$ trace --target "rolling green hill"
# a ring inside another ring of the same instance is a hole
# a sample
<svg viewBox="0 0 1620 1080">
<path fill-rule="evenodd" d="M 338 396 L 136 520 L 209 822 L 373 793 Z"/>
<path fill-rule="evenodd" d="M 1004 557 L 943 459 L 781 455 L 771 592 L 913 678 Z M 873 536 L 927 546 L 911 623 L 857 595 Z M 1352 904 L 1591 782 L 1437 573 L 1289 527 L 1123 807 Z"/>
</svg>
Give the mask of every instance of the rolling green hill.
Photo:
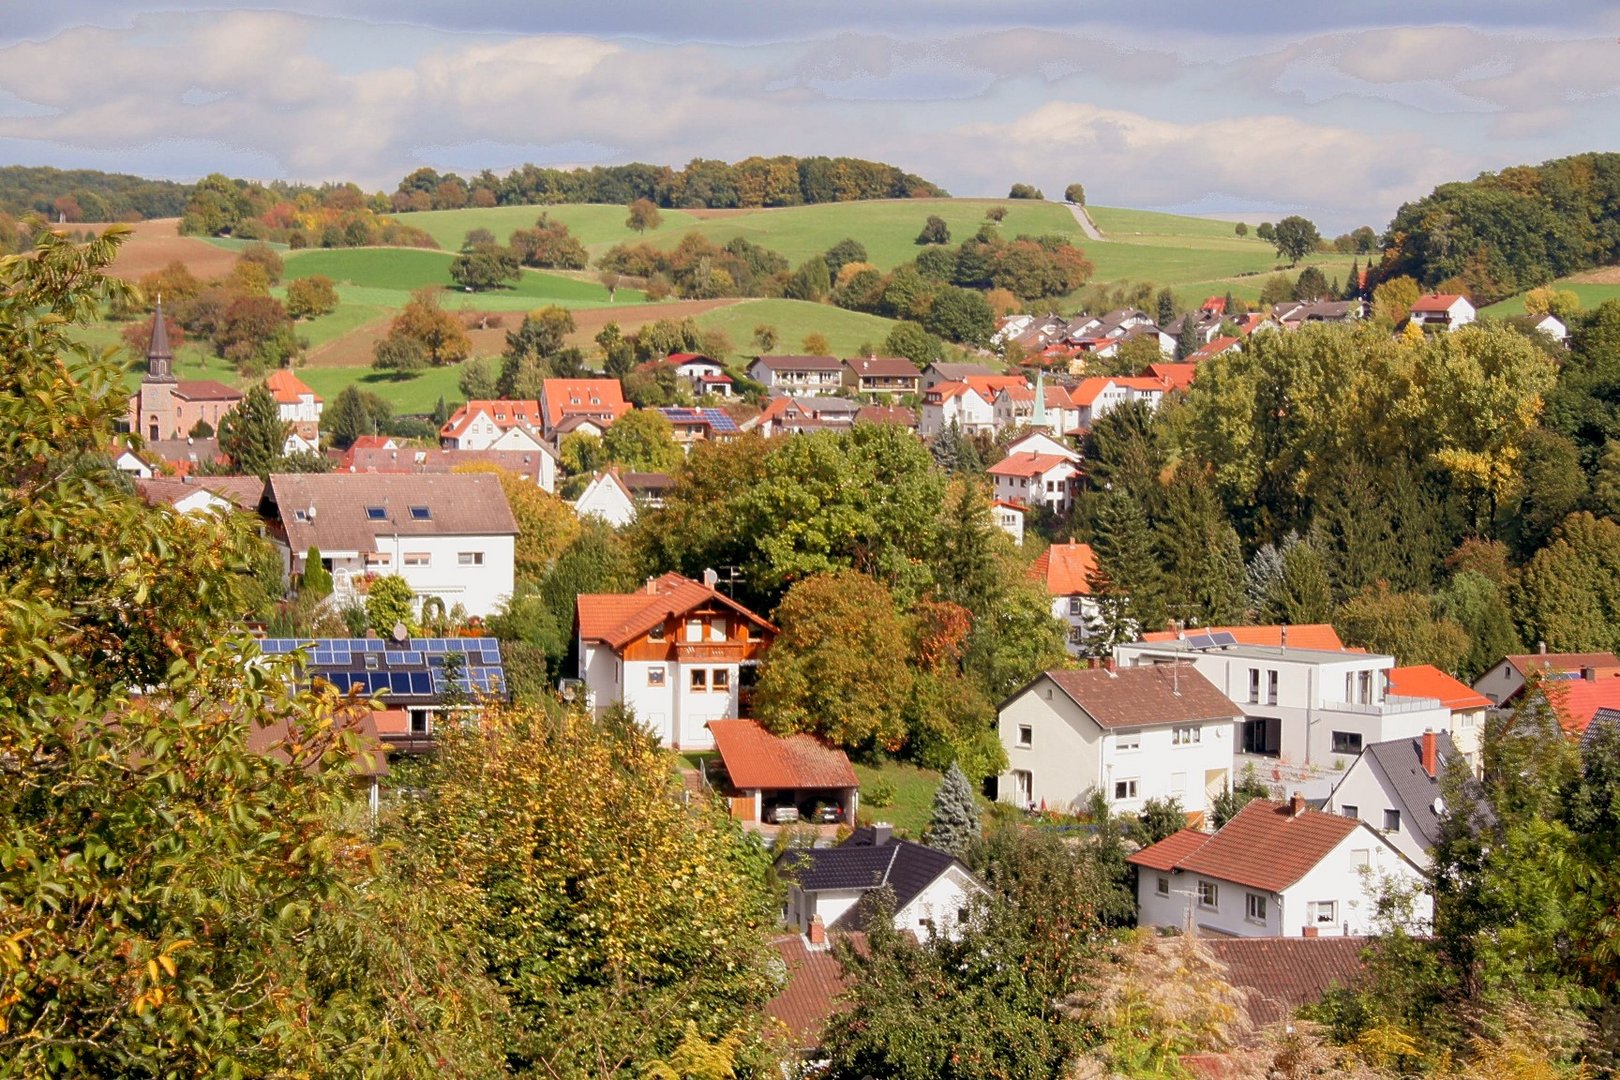
<svg viewBox="0 0 1620 1080">
<path fill-rule="evenodd" d="M 319 274 L 338 282 L 341 302 L 396 308 L 404 306 L 411 291 L 426 286 L 446 286 L 444 305 L 494 311 L 527 311 L 550 303 L 570 308 L 594 308 L 641 302 L 645 296 L 637 290 L 619 289 L 611 300 L 608 291 L 594 279 L 526 269 L 516 286 L 479 293 L 450 292 L 449 266 L 455 256 L 447 252 L 398 248 L 351 248 L 293 252 L 285 256 L 285 277 L 293 279 Z"/>
<path fill-rule="evenodd" d="M 1565 279 L 1550 283 L 1550 287 L 1560 291 L 1570 291 L 1580 299 L 1582 310 L 1590 310 L 1609 300 L 1620 300 L 1620 283 L 1596 283 L 1588 281 L 1572 281 Z M 1481 314 L 1505 318 L 1525 314 L 1523 293 L 1482 308 Z"/>
<path fill-rule="evenodd" d="M 864 344 L 877 351 L 897 322 L 882 317 L 809 302 L 783 299 L 757 299 L 744 301 L 698 316 L 696 321 L 704 330 L 719 329 L 729 337 L 736 355 L 752 355 L 757 351 L 752 344 L 753 329 L 761 324 L 773 326 L 779 335 L 775 352 L 789 354 L 801 351 L 803 339 L 809 334 L 820 333 L 826 337 L 833 354 L 844 357 L 857 355 Z"/>
</svg>

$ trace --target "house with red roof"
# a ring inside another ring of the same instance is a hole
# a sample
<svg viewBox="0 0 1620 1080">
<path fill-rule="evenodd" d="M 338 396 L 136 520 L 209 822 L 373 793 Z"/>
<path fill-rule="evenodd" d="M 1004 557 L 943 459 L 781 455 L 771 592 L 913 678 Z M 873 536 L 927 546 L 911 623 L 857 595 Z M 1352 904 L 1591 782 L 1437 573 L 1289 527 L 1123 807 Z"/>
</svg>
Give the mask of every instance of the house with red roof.
<svg viewBox="0 0 1620 1080">
<path fill-rule="evenodd" d="M 994 391 L 986 387 L 983 392 L 964 381 L 945 381 L 925 390 L 920 413 L 919 432 L 923 437 L 934 437 L 955 426 L 961 434 L 969 436 L 980 433 L 993 433 L 995 429 Z"/>
<path fill-rule="evenodd" d="M 1523 689 L 1530 675 L 1535 672 L 1545 679 L 1590 681 L 1620 676 L 1620 657 L 1613 652 L 1547 653 L 1544 648 L 1536 653 L 1508 655 L 1473 682 L 1473 689 L 1482 694 L 1494 705 L 1510 705 Z"/>
<path fill-rule="evenodd" d="M 766 730 L 752 719 L 721 719 L 708 722 L 720 760 L 718 768 L 705 774 L 708 782 L 727 796 L 732 816 L 742 821 L 768 823 L 803 821 L 830 824 L 854 822 L 858 808 L 859 781 L 845 753 L 804 732 L 780 737 Z"/>
<path fill-rule="evenodd" d="M 439 430 L 440 446 L 448 450 L 484 450 L 495 449 L 537 451 L 543 444 L 545 437 L 540 403 L 533 399 L 474 399 L 457 408 Z"/>
<path fill-rule="evenodd" d="M 1021 504 L 1002 500 L 993 500 L 991 506 L 992 520 L 996 527 L 1011 537 L 1016 545 L 1022 546 L 1025 529 L 1025 522 L 1028 508 Z"/>
<path fill-rule="evenodd" d="M 1487 710 L 1492 706 L 1490 700 L 1461 681 L 1431 665 L 1414 665 L 1392 668 L 1388 675 L 1391 692 L 1402 696 L 1438 699 L 1450 712 L 1449 733 L 1457 751 L 1467 760 L 1477 775 L 1480 768 L 1481 739 Z"/>
<path fill-rule="evenodd" d="M 279 368 L 266 378 L 265 385 L 277 404 L 280 419 L 291 426 L 284 452 L 318 452 L 320 442 L 319 423 L 323 408 L 323 399 L 289 369 Z"/>
<path fill-rule="evenodd" d="M 1082 459 L 1080 454 L 1068 443 L 1046 431 L 1035 430 L 1021 436 L 1005 446 L 1005 453 L 1009 455 L 1029 453 L 1060 456 L 1078 465 Z"/>
<path fill-rule="evenodd" d="M 1044 506 L 1056 513 L 1063 514 L 1072 510 L 1078 487 L 1080 469 L 1066 457 L 1033 453 L 1010 455 L 986 470 L 992 482 L 993 498 L 1032 507 Z"/>
<path fill-rule="evenodd" d="M 1168 388 L 1168 384 L 1162 379 L 1150 376 L 1136 377 L 1107 377 L 1095 376 L 1083 379 L 1069 394 L 1077 410 L 1076 430 L 1088 430 L 1099 419 L 1119 406 L 1132 401 L 1143 401 L 1150 410 L 1156 410 Z"/>
<path fill-rule="evenodd" d="M 539 404 L 544 424 L 543 433 L 547 439 L 555 439 L 560 426 L 569 420 L 578 419 L 590 421 L 604 430 L 633 408 L 623 397 L 622 386 L 618 379 L 543 379 Z"/>
<path fill-rule="evenodd" d="M 1411 308 L 1410 319 L 1426 332 L 1452 332 L 1475 321 L 1477 313 L 1475 307 L 1466 297 L 1455 294 L 1426 294 L 1418 299 Z"/>
<path fill-rule="evenodd" d="M 1078 424 L 1078 410 L 1071 398 L 1068 389 L 1059 385 L 1046 385 L 1043 380 L 1038 389 L 1024 384 L 1011 385 L 998 390 L 993 403 L 993 412 L 997 430 L 1024 426 L 1058 435 L 1071 430 Z M 1042 398 L 1041 408 L 1036 409 L 1036 396 L 1039 391 Z"/>
<path fill-rule="evenodd" d="M 1078 656 L 1091 628 L 1098 618 L 1098 607 L 1092 596 L 1091 580 L 1097 569 L 1095 554 L 1088 543 L 1053 543 L 1039 555 L 1028 571 L 1028 577 L 1043 586 L 1050 598 L 1052 615 L 1067 626 L 1067 649 L 1071 655 Z"/>
<path fill-rule="evenodd" d="M 1047 671 L 1008 698 L 998 707 L 998 731 L 1009 765 L 997 782 L 997 800 L 1027 809 L 1044 807 L 1072 811 L 1084 808 L 1094 792 L 1101 792 L 1116 813 L 1138 814 L 1147 800 L 1174 798 L 1190 813 L 1211 812 L 1214 800 L 1231 785 L 1233 737 L 1242 711 L 1188 663 L 1143 667 Z"/>
<path fill-rule="evenodd" d="M 741 717 L 760 660 L 776 637 L 777 628 L 707 584 L 669 572 L 629 594 L 580 594 L 576 600 L 577 677 L 585 684 L 587 700 L 598 716 L 616 702 L 623 702 L 662 745 L 684 749 L 713 749 L 716 742 L 710 722 Z"/>
<path fill-rule="evenodd" d="M 160 301 L 153 320 L 147 355 L 147 369 L 136 391 L 128 398 L 127 429 L 140 434 L 149 444 L 165 440 L 187 440 L 202 424 L 209 428 L 203 435 L 210 435 L 218 430 L 221 419 L 243 399 L 242 392 L 213 380 L 180 380 L 173 373 L 173 357 Z"/>
<path fill-rule="evenodd" d="M 1237 352 L 1241 350 L 1241 339 L 1237 337 L 1223 336 L 1217 336 L 1185 357 L 1188 363 L 1195 364 L 1203 362 L 1229 352 Z"/>
<path fill-rule="evenodd" d="M 1192 925 L 1205 932 L 1228 937 L 1309 937 L 1364 936 L 1374 931 L 1378 897 L 1393 882 L 1413 890 L 1410 932 L 1424 933 L 1432 919 L 1432 905 L 1421 869 L 1367 822 L 1307 809 L 1306 799 L 1296 792 L 1287 802 L 1253 799 L 1213 835 L 1186 829 L 1127 857 L 1138 869 L 1138 925 L 1175 928 Z"/>
<path fill-rule="evenodd" d="M 1151 365 L 1144 371 L 1144 375 L 1164 383 L 1168 391 L 1186 391 L 1191 385 L 1196 373 L 1196 364 L 1189 362 L 1184 363 L 1160 363 Z"/>
<path fill-rule="evenodd" d="M 646 374 L 655 374 L 662 370 L 669 370 L 680 380 L 686 383 L 695 396 L 701 397 L 710 394 L 726 397 L 732 396 L 734 382 L 720 362 L 703 354 L 684 352 L 676 352 L 662 358 L 649 360 L 637 365 L 636 371 Z"/>
</svg>

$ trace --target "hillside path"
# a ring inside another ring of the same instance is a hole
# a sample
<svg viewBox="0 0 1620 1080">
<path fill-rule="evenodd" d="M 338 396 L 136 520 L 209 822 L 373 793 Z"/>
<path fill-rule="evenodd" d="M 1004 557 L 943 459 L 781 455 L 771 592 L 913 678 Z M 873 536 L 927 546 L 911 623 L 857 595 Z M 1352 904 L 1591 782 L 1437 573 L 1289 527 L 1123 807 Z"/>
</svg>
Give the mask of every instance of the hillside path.
<svg viewBox="0 0 1620 1080">
<path fill-rule="evenodd" d="M 1092 220 L 1084 206 L 1076 203 L 1069 202 L 1064 204 L 1068 207 L 1079 225 L 1088 238 L 1099 241 L 1106 239 Z"/>
</svg>

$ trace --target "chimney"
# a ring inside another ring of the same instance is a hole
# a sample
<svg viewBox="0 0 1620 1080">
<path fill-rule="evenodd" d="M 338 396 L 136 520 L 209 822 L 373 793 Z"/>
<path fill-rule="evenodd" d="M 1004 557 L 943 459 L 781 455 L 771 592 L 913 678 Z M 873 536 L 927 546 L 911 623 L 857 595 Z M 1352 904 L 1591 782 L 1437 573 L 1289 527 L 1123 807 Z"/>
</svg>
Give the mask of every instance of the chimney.
<svg viewBox="0 0 1620 1080">
<path fill-rule="evenodd" d="M 885 846 L 892 840 L 892 825 L 887 822 L 875 822 L 872 827 L 873 831 L 873 847 L 879 847 Z"/>
<path fill-rule="evenodd" d="M 1114 657 L 1111 655 L 1103 660 L 1103 668 L 1112 676 L 1114 676 L 1116 667 L 1116 662 Z"/>
<path fill-rule="evenodd" d="M 1296 819 L 1306 811 L 1306 800 L 1302 793 L 1296 790 L 1291 796 L 1288 804 L 1289 816 Z"/>
<path fill-rule="evenodd" d="M 1546 641 L 1542 640 L 1538 642 L 1538 655 L 1546 655 L 1547 651 Z"/>
<path fill-rule="evenodd" d="M 809 944 L 813 946 L 822 946 L 826 944 L 826 936 L 824 924 L 820 915 L 816 914 L 811 917 L 806 936 Z"/>
<path fill-rule="evenodd" d="M 1424 772 L 1432 779 L 1437 775 L 1437 735 L 1431 728 L 1423 732 L 1421 747 L 1421 761 Z"/>
<path fill-rule="evenodd" d="M 1312 925 L 1303 927 L 1301 936 L 1305 938 L 1315 938 L 1319 936 L 1319 927 Z"/>
<path fill-rule="evenodd" d="M 1280 630 L 1280 645 L 1285 649 L 1288 645 L 1288 624 L 1282 623 Z"/>
<path fill-rule="evenodd" d="M 656 579 L 649 575 L 646 579 L 645 587 L 647 595 L 656 595 Z"/>
</svg>

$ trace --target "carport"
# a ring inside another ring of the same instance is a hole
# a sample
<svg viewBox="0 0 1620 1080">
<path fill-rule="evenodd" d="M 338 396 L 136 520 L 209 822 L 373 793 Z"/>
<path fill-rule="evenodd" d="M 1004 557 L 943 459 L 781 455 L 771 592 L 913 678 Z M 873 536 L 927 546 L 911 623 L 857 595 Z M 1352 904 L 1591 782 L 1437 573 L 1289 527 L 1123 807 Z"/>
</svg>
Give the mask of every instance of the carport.
<svg viewBox="0 0 1620 1080">
<path fill-rule="evenodd" d="M 714 737 L 726 778 L 710 777 L 727 796 L 733 818 L 771 824 L 777 808 L 793 806 L 800 820 L 811 821 L 818 806 L 837 807 L 837 822 L 853 826 L 858 808 L 858 778 L 844 753 L 807 734 L 778 737 L 750 719 L 711 720 L 708 725 Z"/>
</svg>

